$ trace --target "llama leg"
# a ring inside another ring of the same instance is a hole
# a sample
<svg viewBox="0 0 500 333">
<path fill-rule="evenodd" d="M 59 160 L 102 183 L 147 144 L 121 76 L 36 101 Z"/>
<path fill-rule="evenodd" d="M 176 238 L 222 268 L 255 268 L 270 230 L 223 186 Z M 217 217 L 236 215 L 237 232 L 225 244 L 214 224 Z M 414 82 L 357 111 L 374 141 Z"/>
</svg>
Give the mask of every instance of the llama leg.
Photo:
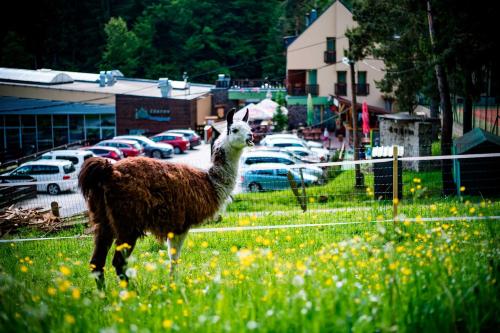
<svg viewBox="0 0 500 333">
<path fill-rule="evenodd" d="M 103 271 L 105 264 L 107 254 L 112 244 L 113 240 L 113 234 L 110 228 L 103 224 L 96 224 L 94 239 L 94 249 L 92 257 L 90 262 L 92 270 L 93 275 L 95 276 L 98 289 L 102 290 L 105 287 L 104 282 L 104 273 Z"/>
<path fill-rule="evenodd" d="M 187 230 L 185 233 L 181 234 L 174 234 L 174 238 L 168 238 L 167 243 L 169 255 L 171 263 L 170 270 L 170 279 L 174 278 L 175 267 L 178 263 L 178 260 L 180 256 L 183 243 L 188 233 Z"/>
<path fill-rule="evenodd" d="M 115 251 L 112 263 L 115 268 L 117 274 L 120 279 L 128 281 L 128 278 L 125 273 L 126 269 L 126 259 L 130 256 L 135 246 L 138 236 L 134 235 L 132 235 L 125 237 L 119 237 L 116 242 L 117 249 Z"/>
</svg>

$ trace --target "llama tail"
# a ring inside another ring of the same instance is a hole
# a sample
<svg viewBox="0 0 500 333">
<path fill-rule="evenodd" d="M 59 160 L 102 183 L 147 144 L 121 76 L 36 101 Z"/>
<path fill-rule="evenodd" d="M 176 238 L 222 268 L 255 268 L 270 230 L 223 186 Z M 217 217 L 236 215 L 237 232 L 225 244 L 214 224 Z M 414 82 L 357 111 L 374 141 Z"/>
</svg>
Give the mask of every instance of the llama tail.
<svg viewBox="0 0 500 333">
<path fill-rule="evenodd" d="M 97 194 L 98 193 L 102 193 L 102 186 L 110 179 L 113 172 L 113 167 L 111 163 L 104 158 L 96 157 L 92 157 L 85 161 L 80 172 L 78 180 L 79 186 L 85 199 L 89 199 L 91 193 Z"/>
</svg>

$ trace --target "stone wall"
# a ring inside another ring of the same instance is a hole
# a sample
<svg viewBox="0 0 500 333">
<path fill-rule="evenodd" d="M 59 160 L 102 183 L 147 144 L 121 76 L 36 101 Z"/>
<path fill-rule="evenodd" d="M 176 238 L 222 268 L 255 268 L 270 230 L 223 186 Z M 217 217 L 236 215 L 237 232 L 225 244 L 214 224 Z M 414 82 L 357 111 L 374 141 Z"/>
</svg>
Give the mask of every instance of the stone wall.
<svg viewBox="0 0 500 333">
<path fill-rule="evenodd" d="M 399 145 L 404 147 L 404 157 L 427 156 L 432 156 L 433 128 L 433 123 L 424 119 L 416 119 L 412 118 L 404 119 L 396 119 L 381 117 L 379 118 L 380 134 L 380 146 L 386 146 Z M 429 161 L 416 161 L 405 163 L 405 166 L 416 171 L 428 170 L 433 166 Z"/>
</svg>

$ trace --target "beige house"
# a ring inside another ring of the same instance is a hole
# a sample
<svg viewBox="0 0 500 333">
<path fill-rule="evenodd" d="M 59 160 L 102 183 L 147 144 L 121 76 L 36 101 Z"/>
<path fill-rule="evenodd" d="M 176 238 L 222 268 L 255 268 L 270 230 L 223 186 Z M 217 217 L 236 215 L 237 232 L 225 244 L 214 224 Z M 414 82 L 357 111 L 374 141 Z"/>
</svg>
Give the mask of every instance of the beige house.
<svg viewBox="0 0 500 333">
<path fill-rule="evenodd" d="M 339 100 L 341 104 L 349 105 L 352 99 L 351 88 L 351 77 L 349 65 L 343 59 L 348 48 L 348 40 L 345 34 L 348 29 L 356 26 L 352 13 L 343 1 L 336 1 L 317 18 L 311 15 L 310 22 L 305 31 L 296 38 L 287 48 L 287 79 L 288 105 L 305 105 L 309 92 L 313 97 L 313 105 L 321 107 L 322 113 L 333 104 L 333 98 Z M 374 83 L 384 77 L 384 65 L 383 61 L 368 58 L 357 62 L 355 66 L 357 98 L 357 103 L 362 103 L 366 101 L 369 106 L 370 113 L 383 113 L 391 111 L 392 106 L 390 101 L 384 99 L 382 94 Z"/>
</svg>

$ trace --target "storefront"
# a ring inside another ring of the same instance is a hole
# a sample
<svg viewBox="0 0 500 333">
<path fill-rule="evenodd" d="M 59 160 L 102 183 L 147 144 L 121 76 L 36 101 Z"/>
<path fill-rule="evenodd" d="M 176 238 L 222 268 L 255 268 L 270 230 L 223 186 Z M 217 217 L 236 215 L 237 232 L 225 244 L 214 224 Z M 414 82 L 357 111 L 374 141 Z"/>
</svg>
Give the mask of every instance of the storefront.
<svg viewBox="0 0 500 333">
<path fill-rule="evenodd" d="M 0 97 L 0 151 L 5 152 L 1 155 L 3 160 L 44 150 L 83 140 L 96 141 L 114 137 L 116 132 L 115 107 L 111 105 L 104 105 L 67 102 L 11 97 Z"/>
</svg>

